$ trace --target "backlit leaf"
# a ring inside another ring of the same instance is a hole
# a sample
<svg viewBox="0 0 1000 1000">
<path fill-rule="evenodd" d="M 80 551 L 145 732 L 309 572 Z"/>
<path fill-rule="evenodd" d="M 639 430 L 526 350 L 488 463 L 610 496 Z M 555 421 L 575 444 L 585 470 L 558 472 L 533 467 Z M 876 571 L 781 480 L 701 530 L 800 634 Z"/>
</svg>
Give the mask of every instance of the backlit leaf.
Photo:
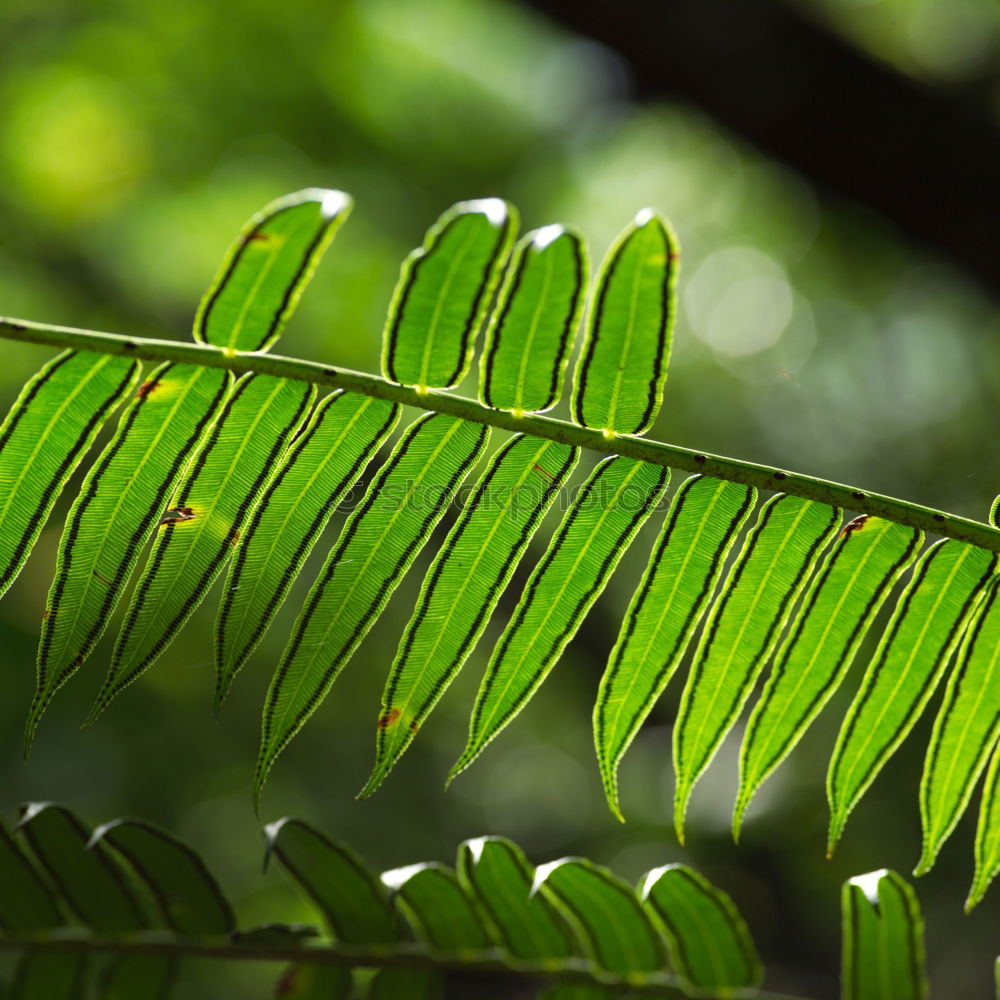
<svg viewBox="0 0 1000 1000">
<path fill-rule="evenodd" d="M 201 302 L 194 324 L 194 340 L 233 351 L 252 352 L 265 351 L 277 340 L 331 240 L 350 212 L 353 199 L 339 190 L 307 189 L 277 199 L 252 218 L 229 249 L 220 270 Z"/>
<path fill-rule="evenodd" d="M 779 494 L 764 505 L 707 618 L 681 700 L 673 733 L 676 780 L 674 821 L 678 837 L 683 843 L 685 813 L 691 790 L 738 717 L 756 681 L 768 661 L 796 601 L 839 523 L 840 513 L 827 505 Z"/>
<path fill-rule="evenodd" d="M 578 449 L 517 435 L 495 455 L 428 570 L 416 607 L 403 635 L 383 694 L 376 739 L 376 764 L 361 797 L 372 793 L 408 746 L 473 649 L 540 522 L 575 465 Z"/>
<path fill-rule="evenodd" d="M 249 658 L 276 615 L 298 573 L 336 507 L 358 479 L 399 418 L 398 405 L 349 393 L 335 392 L 319 403 L 305 428 L 284 455 L 247 524 L 230 563 L 216 624 L 216 712 L 222 704 L 234 677 Z"/>
<path fill-rule="evenodd" d="M 324 697 L 372 625 L 484 448 L 489 432 L 483 426 L 433 413 L 416 421 L 407 430 L 373 480 L 362 501 L 351 514 L 311 590 L 274 675 L 265 704 L 255 786 L 256 799 L 276 757 L 299 730 Z"/>
<path fill-rule="evenodd" d="M 850 879 L 844 884 L 842 894 L 843 936 L 841 989 L 844 1000 L 926 1000 L 928 990 L 924 966 L 923 924 L 918 903 L 911 887 L 893 871 L 883 870 Z"/>
<path fill-rule="evenodd" d="M 671 345 L 678 249 L 676 239 L 664 220 L 648 209 L 642 211 L 608 251 L 598 274 L 588 316 L 582 352 L 574 380 L 572 409 L 575 422 L 613 434 L 641 434 L 651 426 L 661 403 Z"/>
<path fill-rule="evenodd" d="M 156 661 L 200 603 L 223 568 L 289 440 L 302 423 L 315 396 L 315 388 L 300 382 L 277 379 L 263 375 L 250 375 L 239 381 L 208 437 L 180 483 L 171 502 L 171 512 L 158 529 L 149 560 L 139 580 L 116 643 L 111 665 L 90 717 L 91 722 L 116 695 Z"/>
<path fill-rule="evenodd" d="M 635 982 L 640 982 L 643 973 L 662 972 L 668 964 L 665 943 L 645 913 L 636 895 L 628 885 L 607 870 L 585 859 L 570 858 L 539 866 L 536 872 L 534 890 L 546 894 L 575 926 L 585 945 L 587 956 L 602 969 L 628 976 Z"/>
<path fill-rule="evenodd" d="M 915 556 L 923 536 L 912 529 L 877 518 L 857 518 L 842 530 L 837 542 L 811 584 L 801 614 L 779 648 L 772 671 L 747 724 L 740 756 L 740 785 L 733 817 L 734 836 L 738 837 L 744 811 L 757 788 L 786 758 L 843 680 L 890 589 Z"/>
<path fill-rule="evenodd" d="M 480 398 L 485 405 L 518 413 L 545 411 L 553 406 L 561 395 L 562 381 L 581 313 L 587 277 L 587 258 L 585 244 L 579 235 L 554 224 L 529 233 L 518 242 L 486 335 L 480 371 Z"/>
<path fill-rule="evenodd" d="M 729 896 L 685 864 L 673 864 L 648 872 L 641 881 L 639 893 L 646 910 L 667 940 L 673 969 L 690 988 L 718 997 L 732 997 L 759 985 L 763 975 L 763 968 L 748 929 Z"/>
<path fill-rule="evenodd" d="M 26 742 L 29 746 L 38 721 L 54 694 L 82 665 L 104 632 L 143 549 L 164 516 L 170 496 L 196 447 L 203 439 L 218 414 L 231 383 L 230 374 L 214 369 L 168 364 L 154 370 L 140 388 L 122 417 L 115 435 L 86 476 L 68 515 L 59 550 L 55 575 L 47 599 L 37 659 L 37 685 L 27 724 Z"/>
<path fill-rule="evenodd" d="M 490 660 L 473 709 L 467 746 L 449 776 L 449 781 L 466 768 L 523 707 L 548 675 L 608 580 L 639 528 L 661 500 L 670 475 L 665 469 L 629 459 L 612 458 L 599 463 L 578 493 L 525 587 L 524 592 Z"/>
<path fill-rule="evenodd" d="M 911 581 L 897 605 L 840 730 L 827 775 L 827 792 L 831 814 L 828 849 L 832 853 L 850 812 L 916 722 L 939 681 L 970 618 L 982 598 L 985 585 L 995 570 L 996 556 L 991 552 L 947 539 L 931 547 L 916 565 Z"/>
<path fill-rule="evenodd" d="M 517 228 L 517 210 L 500 199 L 490 198 L 459 203 L 444 213 L 426 235 L 423 246 L 413 251 L 404 263 L 389 310 L 383 343 L 382 370 L 388 380 L 421 389 L 450 387 L 458 383 L 469 368 L 475 337 L 487 314 L 491 299 Z"/>
<path fill-rule="evenodd" d="M 755 502 L 756 491 L 748 487 L 694 475 L 681 485 L 677 492 L 645 572 L 631 602 L 599 688 L 593 719 L 595 744 L 606 797 L 613 812 L 621 819 L 617 788 L 617 771 L 620 761 L 679 664 L 705 610 L 733 542 Z"/>
<path fill-rule="evenodd" d="M 95 439 L 100 428 L 136 382 L 141 366 L 124 358 L 68 350 L 48 363 L 26 384 L 0 427 L 0 597 L 5 593 L 22 568 L 63 487 Z"/>
<path fill-rule="evenodd" d="M 996 580 L 962 641 L 929 742 L 920 789 L 920 802 L 923 833 L 922 855 L 914 874 L 921 875 L 930 869 L 938 852 L 964 812 L 1000 734 L 1000 603 Z"/>
</svg>

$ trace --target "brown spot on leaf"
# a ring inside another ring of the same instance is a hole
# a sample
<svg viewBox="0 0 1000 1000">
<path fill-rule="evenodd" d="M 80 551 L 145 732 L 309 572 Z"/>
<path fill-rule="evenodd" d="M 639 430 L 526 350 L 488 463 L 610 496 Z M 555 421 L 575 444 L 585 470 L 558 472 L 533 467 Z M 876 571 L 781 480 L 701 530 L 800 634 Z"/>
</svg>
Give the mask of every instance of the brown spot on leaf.
<svg viewBox="0 0 1000 1000">
<path fill-rule="evenodd" d="M 49 618 L 53 613 L 51 610 L 45 610 L 42 615 L 42 619 L 43 621 Z"/>
<path fill-rule="evenodd" d="M 254 230 L 243 237 L 243 243 L 258 242 L 267 242 L 270 238 L 270 234 L 258 230 Z"/>
<path fill-rule="evenodd" d="M 862 529 L 862 528 L 871 515 L 863 514 L 855 518 L 844 527 L 841 533 L 841 537 L 849 538 L 853 534 Z"/>
<path fill-rule="evenodd" d="M 415 721 L 411 721 L 409 725 L 410 732 L 415 735 L 419 732 L 420 727 Z"/>
<path fill-rule="evenodd" d="M 234 531 L 230 533 L 228 540 L 230 546 L 235 547 L 239 542 L 242 534 L 238 531 Z"/>
<path fill-rule="evenodd" d="M 113 586 L 112 582 L 107 579 L 100 574 L 95 570 L 91 571 L 95 577 L 107 586 Z"/>
<path fill-rule="evenodd" d="M 533 467 L 536 470 L 546 477 L 551 481 L 555 481 L 555 477 L 553 476 L 542 467 L 539 464 L 535 463 Z"/>
<path fill-rule="evenodd" d="M 189 507 L 181 507 L 174 510 L 168 510 L 160 522 L 160 526 L 194 519 L 195 515 L 193 509 Z"/>
<path fill-rule="evenodd" d="M 162 383 L 157 380 L 143 382 L 139 387 L 136 394 L 138 398 L 144 398 L 150 395 Z"/>
<path fill-rule="evenodd" d="M 380 717 L 377 724 L 378 728 L 386 728 L 395 724 L 398 720 L 401 713 L 398 708 L 393 708 L 385 714 Z"/>
</svg>

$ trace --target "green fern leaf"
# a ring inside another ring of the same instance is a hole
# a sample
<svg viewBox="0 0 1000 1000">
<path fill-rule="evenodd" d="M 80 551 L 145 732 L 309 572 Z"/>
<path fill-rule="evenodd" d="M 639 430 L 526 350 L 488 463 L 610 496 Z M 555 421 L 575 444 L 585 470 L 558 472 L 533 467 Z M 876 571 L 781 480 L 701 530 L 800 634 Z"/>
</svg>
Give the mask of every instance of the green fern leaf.
<svg viewBox="0 0 1000 1000">
<path fill-rule="evenodd" d="M 664 221 L 649 210 L 643 210 L 609 250 L 599 272 L 589 313 L 583 347 L 574 381 L 572 401 L 574 420 L 584 426 L 604 430 L 606 434 L 641 434 L 651 426 L 661 403 L 671 344 L 678 248 L 675 236 Z"/>
<path fill-rule="evenodd" d="M 687 865 L 673 864 L 649 872 L 641 879 L 639 894 L 645 909 L 668 942 L 672 968 L 679 974 L 691 990 L 720 997 L 732 997 L 759 986 L 763 975 L 763 967 L 748 929 L 729 896 Z"/>
<path fill-rule="evenodd" d="M 661 500 L 669 479 L 669 471 L 640 462 L 613 457 L 598 464 L 579 492 L 529 580 L 516 609 L 491 658 L 473 709 L 466 748 L 450 772 L 449 781 L 466 768 L 525 705 L 555 664 L 604 587 L 635 534 Z"/>
<path fill-rule="evenodd" d="M 142 551 L 163 516 L 171 491 L 193 452 L 216 417 L 232 381 L 227 372 L 170 363 L 154 370 L 124 413 L 115 435 L 86 477 L 68 515 L 59 550 L 55 576 L 49 592 L 38 651 L 36 690 L 26 726 L 26 748 L 30 746 L 38 722 L 56 691 L 80 668 L 102 635 Z"/>
<path fill-rule="evenodd" d="M 77 817 L 66 808 L 50 803 L 33 803 L 24 807 L 17 829 L 30 846 L 33 854 L 59 892 L 60 897 L 83 923 L 97 931 L 110 933 L 131 931 L 147 927 L 149 923 L 124 873 L 103 845 L 98 844 L 88 851 L 89 833 Z"/>
<path fill-rule="evenodd" d="M 482 354 L 480 377 L 480 400 L 487 406 L 520 414 L 549 410 L 560 399 L 563 377 L 572 348 L 582 308 L 587 276 L 586 245 L 579 235 L 554 224 L 526 234 L 517 245 L 488 328 Z"/>
<path fill-rule="evenodd" d="M 975 872 L 972 886 L 965 906 L 966 912 L 970 912 L 982 899 L 993 880 L 1000 871 L 1000 742 L 994 746 L 984 783 L 975 840 Z"/>
<path fill-rule="evenodd" d="M 577 461 L 578 449 L 516 435 L 495 455 L 429 569 L 413 613 L 403 636 L 384 691 L 377 730 L 375 767 L 361 797 L 372 794 L 406 749 L 473 649 L 512 574 L 543 517 Z"/>
<path fill-rule="evenodd" d="M 575 929 L 586 950 L 587 957 L 601 969 L 626 976 L 633 982 L 641 982 L 644 974 L 662 971 L 667 965 L 666 944 L 644 911 L 636 895 L 627 884 L 607 870 L 585 859 L 568 858 L 539 866 L 536 870 L 533 891 L 545 894 Z"/>
<path fill-rule="evenodd" d="M 165 925 L 180 933 L 195 936 L 226 935 L 236 927 L 231 906 L 199 855 L 172 835 L 145 821 L 133 819 L 119 819 L 96 828 L 87 844 L 87 851 L 99 844 L 106 844 L 126 859 L 137 876 L 148 888 Z"/>
<path fill-rule="evenodd" d="M 780 494 L 765 504 L 707 619 L 683 693 L 674 730 L 675 806 L 674 820 L 678 838 L 683 842 L 685 814 L 691 791 L 735 721 L 769 659 L 795 603 L 813 571 L 818 558 L 840 523 L 840 512 L 830 506 Z"/>
<path fill-rule="evenodd" d="M 910 564 L 922 541 L 922 533 L 878 518 L 860 518 L 848 523 L 808 591 L 802 613 L 776 653 L 775 664 L 747 725 L 740 754 L 740 784 L 733 816 L 733 835 L 738 839 L 744 813 L 755 791 L 792 750 L 845 677 L 864 638 L 894 583 Z"/>
<path fill-rule="evenodd" d="M 384 887 L 352 850 L 345 845 L 331 840 L 302 821 L 286 818 L 265 827 L 267 858 L 275 857 L 294 881 L 316 905 L 322 914 L 327 928 L 336 940 L 351 944 L 391 944 L 399 939 L 399 923 Z"/>
<path fill-rule="evenodd" d="M 595 745 L 606 796 L 613 813 L 623 820 L 618 801 L 617 772 L 620 761 L 679 664 L 709 600 L 733 542 L 755 502 L 756 491 L 748 487 L 694 475 L 681 485 L 677 492 L 642 579 L 634 595 L 599 688 L 593 718 Z"/>
<path fill-rule="evenodd" d="M 446 211 L 428 232 L 423 245 L 405 260 L 391 304 L 384 333 L 382 367 L 386 379 L 422 390 L 456 385 L 468 370 L 478 330 L 486 316 L 517 227 L 517 212 L 510 204 L 494 198 L 459 203 Z"/>
<path fill-rule="evenodd" d="M 916 722 L 941 677 L 970 618 L 983 596 L 985 586 L 996 568 L 995 554 L 947 539 L 928 550 L 915 567 L 912 580 L 901 597 L 839 733 L 827 776 L 827 792 L 831 815 L 827 852 L 833 853 L 850 812 Z"/>
<path fill-rule="evenodd" d="M 497 939 L 510 954 L 522 960 L 562 959 L 581 954 L 580 946 L 568 923 L 546 894 L 533 892 L 534 868 L 517 845 L 507 839 L 498 837 L 483 837 L 463 842 L 459 848 L 457 866 L 458 877 L 467 891 L 476 898 L 489 919 Z"/>
<path fill-rule="evenodd" d="M 141 366 L 125 359 L 67 350 L 45 365 L 24 387 L 0 428 L 0 598 L 5 593 L 21 570 L 62 489 L 93 442 L 102 425 L 137 381 Z"/>
<path fill-rule="evenodd" d="M 266 351 L 279 337 L 327 247 L 352 208 L 352 199 L 340 190 L 309 189 L 277 199 L 250 220 L 228 251 L 219 272 L 201 302 L 194 324 L 194 340 L 233 351 Z"/>
<path fill-rule="evenodd" d="M 881 870 L 851 879 L 844 884 L 842 894 L 843 938 L 841 983 L 843 1000 L 926 1000 L 928 989 L 924 967 L 923 924 L 918 903 L 911 887 L 893 871 Z"/>
<path fill-rule="evenodd" d="M 25 807 L 18 828 L 67 905 L 86 926 L 100 933 L 119 933 L 140 930 L 149 926 L 149 922 L 125 873 L 102 844 L 90 845 L 86 828 L 74 814 L 65 808 L 48 803 L 35 803 Z M 116 957 L 104 972 L 101 996 L 125 998 L 135 996 L 137 1000 L 162 996 L 173 978 L 174 964 L 170 958 L 137 955 Z"/>
<path fill-rule="evenodd" d="M 913 874 L 922 875 L 930 869 L 941 847 L 963 814 L 1000 734 L 1000 602 L 997 598 L 999 581 L 994 581 L 976 617 L 964 637 L 929 742 L 920 788 L 920 801 L 923 835 L 922 855 Z"/>
<path fill-rule="evenodd" d="M 492 941 L 483 924 L 471 897 L 467 895 L 452 869 L 437 862 L 427 862 L 381 873 L 381 880 L 390 891 L 394 902 L 400 909 L 420 940 L 434 950 L 469 956 L 491 947 Z"/>
<path fill-rule="evenodd" d="M 273 678 L 265 704 L 255 786 L 256 801 L 274 760 L 312 714 L 360 643 L 485 447 L 489 431 L 481 426 L 440 415 L 428 415 L 412 424 L 377 474 L 359 506 L 352 513 L 309 594 Z"/>
<path fill-rule="evenodd" d="M 5 933 L 36 932 L 57 927 L 62 923 L 62 917 L 53 895 L 6 829 L 0 824 L 0 883 L 5 889 L 0 895 L 0 927 Z M 76 1000 L 82 993 L 86 959 L 84 955 L 43 955 L 28 951 L 19 958 L 10 986 L 4 995 L 11 1000 Z"/>
<path fill-rule="evenodd" d="M 269 627 L 295 579 L 338 503 L 352 487 L 398 421 L 399 407 L 392 403 L 337 391 L 319 403 L 304 430 L 287 451 L 249 521 L 230 565 L 216 623 L 216 683 L 215 708 L 217 713 L 237 672 L 242 668 Z"/>
<path fill-rule="evenodd" d="M 216 424 L 178 487 L 173 502 L 173 513 L 159 529 L 148 563 L 140 578 L 116 644 L 112 663 L 88 722 L 92 722 L 117 694 L 150 666 L 161 654 L 199 604 L 225 564 L 273 469 L 315 399 L 315 388 L 291 381 L 258 375 L 245 377 L 237 384 Z"/>
</svg>

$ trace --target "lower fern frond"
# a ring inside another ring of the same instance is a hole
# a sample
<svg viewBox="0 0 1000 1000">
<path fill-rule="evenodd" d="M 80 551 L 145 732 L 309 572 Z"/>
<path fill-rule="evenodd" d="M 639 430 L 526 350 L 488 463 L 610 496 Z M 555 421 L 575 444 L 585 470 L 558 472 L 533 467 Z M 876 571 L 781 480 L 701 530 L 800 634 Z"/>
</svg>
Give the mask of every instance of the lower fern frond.
<svg viewBox="0 0 1000 1000">
<path fill-rule="evenodd" d="M 586 859 L 565 859 L 535 868 L 514 842 L 486 836 L 460 844 L 455 869 L 433 861 L 375 874 L 354 851 L 299 820 L 285 819 L 266 827 L 266 853 L 310 901 L 320 926 L 278 921 L 244 929 L 213 874 L 194 850 L 167 832 L 142 820 L 119 819 L 90 830 L 73 812 L 45 802 L 26 807 L 13 835 L 0 824 L 0 950 L 19 955 L 8 996 L 29 1000 L 79 1000 L 96 987 L 100 996 L 171 997 L 178 966 L 192 959 L 283 964 L 275 986 L 281 996 L 416 1000 L 438 996 L 451 975 L 480 984 L 485 998 L 490 983 L 545 998 L 684 997 L 796 1000 L 759 988 L 764 972 L 751 933 L 728 894 L 685 865 L 670 864 L 646 873 L 635 888 Z M 925 1000 L 922 916 L 913 890 L 894 872 L 877 872 L 848 881 L 843 888 L 844 943 L 842 977 L 844 1000 L 874 1000 L 888 980 L 894 1000 Z"/>
</svg>

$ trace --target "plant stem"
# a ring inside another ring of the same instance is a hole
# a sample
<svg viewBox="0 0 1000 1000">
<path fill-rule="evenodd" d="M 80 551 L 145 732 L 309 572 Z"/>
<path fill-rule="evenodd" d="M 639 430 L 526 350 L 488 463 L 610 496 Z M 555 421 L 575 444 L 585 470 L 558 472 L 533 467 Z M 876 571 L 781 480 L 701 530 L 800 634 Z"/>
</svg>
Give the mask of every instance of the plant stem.
<svg viewBox="0 0 1000 1000">
<path fill-rule="evenodd" d="M 355 392 L 457 417 L 506 430 L 525 433 L 611 455 L 618 455 L 688 472 L 699 473 L 768 490 L 779 491 L 859 513 L 881 517 L 940 536 L 953 538 L 1000 553 L 1000 530 L 989 525 L 906 501 L 807 475 L 630 436 L 606 436 L 603 432 L 541 415 L 520 416 L 487 407 L 474 400 L 441 391 L 419 392 L 372 375 L 278 355 L 232 352 L 200 344 L 122 336 L 115 334 L 48 325 L 0 317 L 0 338 L 22 342 L 126 356 L 156 362 L 166 361 L 226 369 L 235 373 L 256 372 Z"/>
<path fill-rule="evenodd" d="M 595 981 L 617 993 L 680 1000 L 687 995 L 680 988 L 678 979 L 667 973 L 655 973 L 638 983 L 611 974 L 599 973 L 599 980 L 588 963 L 577 959 L 565 960 L 554 966 L 537 963 L 506 964 L 495 952 L 480 953 L 471 957 L 426 952 L 418 946 L 399 945 L 368 948 L 331 942 L 314 945 L 286 946 L 259 943 L 237 944 L 224 939 L 184 938 L 153 931 L 117 938 L 92 937 L 83 932 L 78 936 L 53 937 L 50 932 L 18 937 L 0 935 L 0 952 L 30 949 L 31 953 L 111 953 L 131 955 L 332 965 L 371 968 L 433 969 L 445 973 L 479 974 L 523 983 L 532 982 L 547 985 L 558 982 L 594 985 Z M 804 1000 L 794 996 L 761 991 L 748 993 L 748 1000 Z"/>
</svg>

